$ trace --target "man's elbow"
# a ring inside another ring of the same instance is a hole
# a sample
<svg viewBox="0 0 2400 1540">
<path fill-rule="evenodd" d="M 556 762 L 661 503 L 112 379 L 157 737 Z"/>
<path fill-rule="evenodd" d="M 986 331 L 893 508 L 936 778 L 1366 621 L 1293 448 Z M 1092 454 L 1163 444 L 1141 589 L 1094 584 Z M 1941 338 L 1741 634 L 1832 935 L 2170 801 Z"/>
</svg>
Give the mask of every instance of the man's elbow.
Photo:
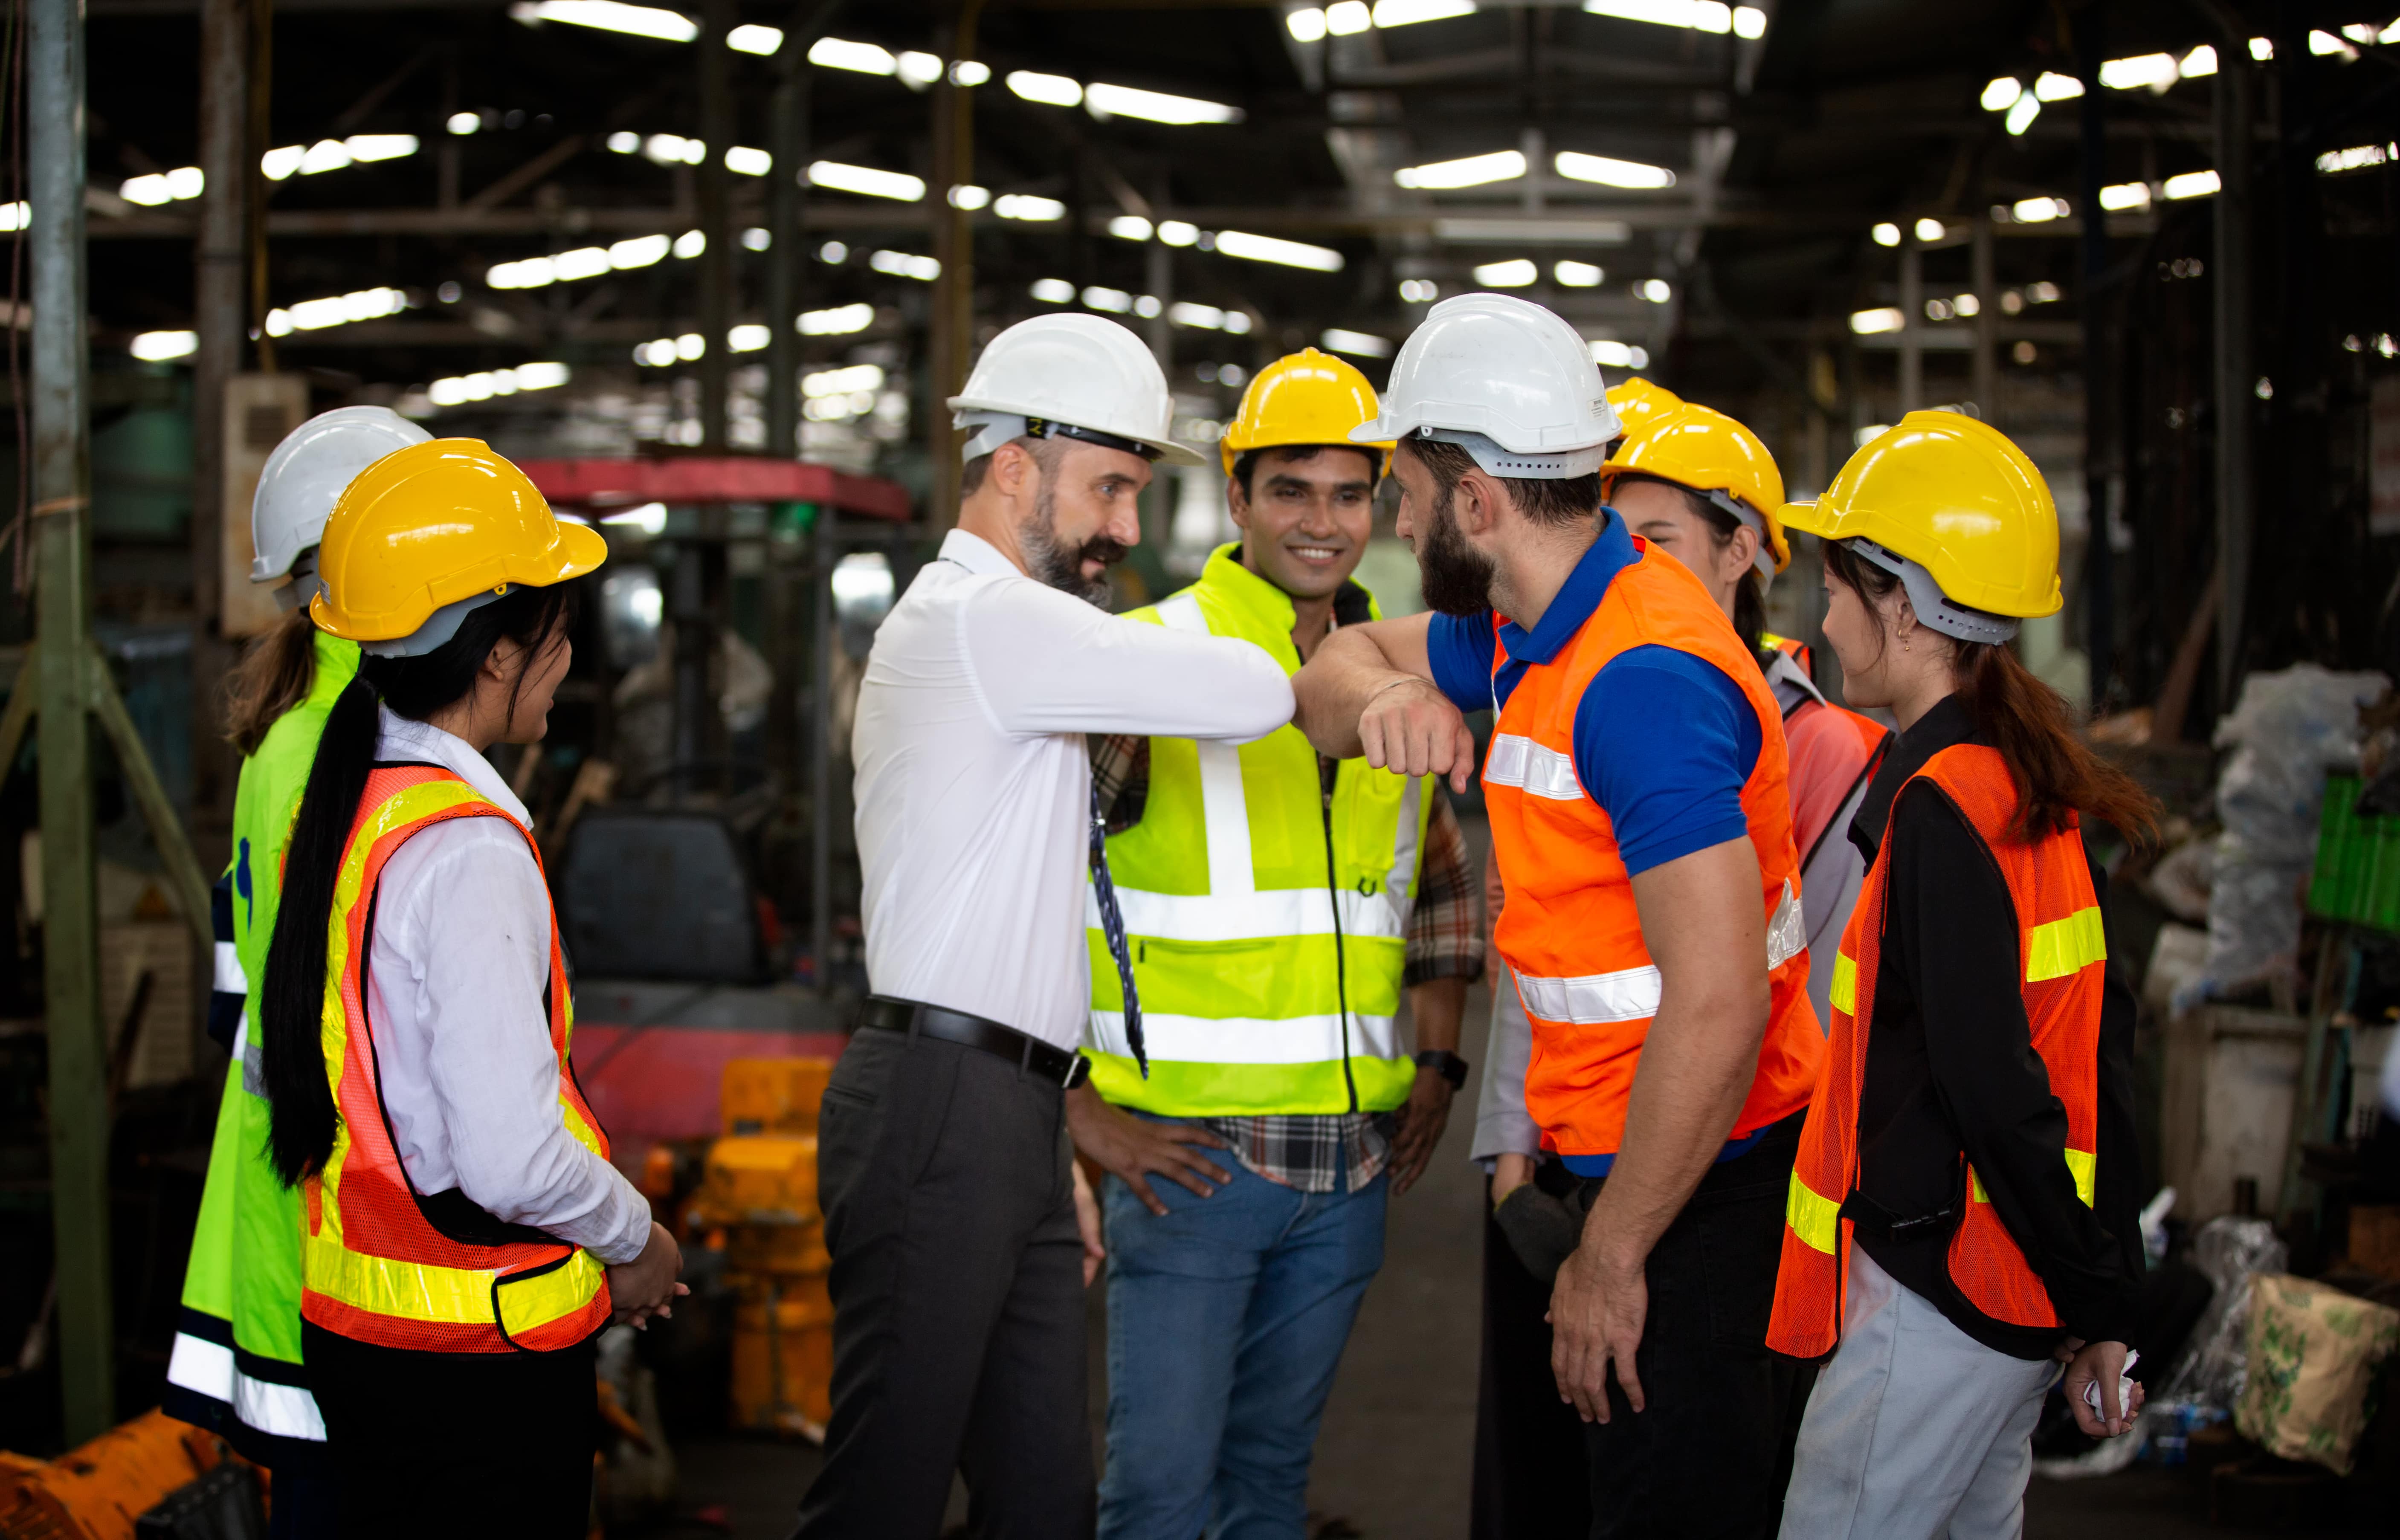
<svg viewBox="0 0 2400 1540">
<path fill-rule="evenodd" d="M 1226 737 L 1245 743 L 1262 738 L 1294 720 L 1296 705 L 1293 685 L 1278 664 L 1261 649 L 1251 648 L 1252 659 L 1246 661 L 1244 675 L 1236 693 L 1241 703 Z"/>
</svg>

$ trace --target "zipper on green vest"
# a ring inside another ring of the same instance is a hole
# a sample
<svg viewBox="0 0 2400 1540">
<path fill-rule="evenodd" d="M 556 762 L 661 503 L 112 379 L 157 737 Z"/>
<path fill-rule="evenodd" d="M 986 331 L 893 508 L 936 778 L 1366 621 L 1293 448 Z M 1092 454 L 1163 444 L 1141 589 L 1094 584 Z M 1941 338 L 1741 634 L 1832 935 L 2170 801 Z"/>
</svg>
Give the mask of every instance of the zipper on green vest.
<svg viewBox="0 0 2400 1540">
<path fill-rule="evenodd" d="M 1331 909 L 1336 949 L 1337 1004 L 1342 1027 L 1341 1054 L 1350 1113 L 1359 1111 L 1359 1101 L 1353 1070 L 1349 1016 L 1346 996 L 1346 961 L 1340 913 L 1340 886 L 1336 868 L 1332 817 L 1334 798 L 1333 779 L 1339 769 L 1320 755 L 1319 759 L 1322 814 L 1327 864 L 1326 886 Z"/>
</svg>

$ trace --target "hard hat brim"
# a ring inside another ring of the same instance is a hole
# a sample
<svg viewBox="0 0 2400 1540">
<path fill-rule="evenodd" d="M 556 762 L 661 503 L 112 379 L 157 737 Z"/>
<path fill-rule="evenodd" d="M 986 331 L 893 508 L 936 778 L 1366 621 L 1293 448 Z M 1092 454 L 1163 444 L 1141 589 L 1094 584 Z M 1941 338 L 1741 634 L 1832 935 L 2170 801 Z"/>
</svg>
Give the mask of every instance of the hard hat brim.
<svg viewBox="0 0 2400 1540">
<path fill-rule="evenodd" d="M 1184 466 L 1198 466 L 1206 463 L 1206 457 L 1196 450 L 1171 439 L 1126 432 L 1119 429 L 1092 429 L 1141 444 L 1157 452 L 1158 463 Z M 1022 405 L 972 396 L 962 395 L 948 399 L 945 404 L 951 412 L 971 411 L 1001 412 L 1019 416 L 1040 416 Z M 1067 422 L 1068 418 L 1057 417 L 1046 420 Z M 1084 427 L 1087 425 L 1078 423 L 1071 426 Z"/>
<path fill-rule="evenodd" d="M 1786 531 L 1797 531 L 1829 538 L 1833 528 L 1838 520 L 1838 514 L 1830 511 L 1820 511 L 1820 503 L 1815 499 L 1804 502 L 1785 502 L 1778 512 L 1777 519 Z"/>
<path fill-rule="evenodd" d="M 318 628 L 333 635 L 358 642 L 393 641 L 414 634 L 437 609 L 493 587 L 495 568 L 488 565 L 432 580 L 416 593 L 407 607 L 373 616 L 343 617 L 337 612 L 327 592 L 320 591 L 310 601 L 310 617 Z M 560 520 L 552 548 L 538 557 L 511 556 L 498 565 L 498 578 L 507 584 L 546 588 L 588 574 L 607 561 L 607 539 L 590 526 Z"/>
</svg>

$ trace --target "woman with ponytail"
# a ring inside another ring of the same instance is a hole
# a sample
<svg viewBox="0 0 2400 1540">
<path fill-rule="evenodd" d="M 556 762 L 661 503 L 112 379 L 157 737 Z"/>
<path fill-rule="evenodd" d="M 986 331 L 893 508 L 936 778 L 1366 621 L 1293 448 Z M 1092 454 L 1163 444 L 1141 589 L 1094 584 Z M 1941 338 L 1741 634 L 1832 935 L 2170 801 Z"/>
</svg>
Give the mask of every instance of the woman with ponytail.
<svg viewBox="0 0 2400 1540">
<path fill-rule="evenodd" d="M 521 470 L 474 440 L 434 440 L 385 457 L 349 484 L 326 527 L 315 625 L 362 646 L 360 673 L 333 703 L 292 830 L 262 1002 L 272 1168 L 300 1193 L 301 1315 L 307 1372 L 332 1443 L 345 1537 L 477 1531 L 564 1539 L 584 1533 L 594 1446 L 594 1337 L 612 1318 L 640 1325 L 669 1311 L 681 1258 L 639 1192 L 608 1163 L 607 1139 L 572 1080 L 570 982 L 525 811 L 484 755 L 496 743 L 536 743 L 571 653 L 572 579 L 601 565 L 606 546 L 590 529 L 560 523 Z"/>
<path fill-rule="evenodd" d="M 252 583 L 272 584 L 281 618 L 253 644 L 237 670 L 227 703 L 228 738 L 243 756 L 235 802 L 231 859 L 212 895 L 216 957 L 210 1031 L 231 1056 L 182 1297 L 183 1311 L 162 1401 L 169 1413 L 213 1431 L 275 1476 L 274 1540 L 307 1540 L 334 1533 L 333 1482 L 323 1426 L 301 1361 L 299 1201 L 266 1160 L 268 1121 L 260 1024 L 250 981 L 262 977 L 277 910 L 283 849 L 328 714 L 359 668 L 357 644 L 316 630 L 305 610 L 318 591 L 317 550 L 334 501 L 355 474 L 384 456 L 430 436 L 384 407 L 342 407 L 310 419 L 281 441 L 266 463 L 252 507 Z"/>
<path fill-rule="evenodd" d="M 1825 539 L 1826 638 L 1839 655 L 1850 701 L 1889 708 L 1902 729 L 1850 826 L 1871 866 L 1834 967 L 1830 1043 L 1794 1169 L 1768 1344 L 1793 1356 L 1825 1357 L 1804 1418 L 1781 1528 L 1786 1536 L 2017 1535 L 2035 1424 L 2064 1361 L 2066 1399 L 2087 1435 L 2116 1436 L 2130 1428 L 2141 1394 L 2122 1381 L 2143 1261 L 2136 1224 L 2139 1173 L 2130 1090 L 2131 998 L 2107 973 L 2106 875 L 2085 842 L 2102 825 L 2137 839 L 2151 826 L 2150 798 L 2078 740 L 2066 703 L 2009 649 L 2020 621 L 2059 609 L 2057 516 L 2040 473 L 2005 436 L 1961 415 L 1917 411 L 1856 455 L 1817 504 L 1785 506 L 1783 523 Z"/>
</svg>

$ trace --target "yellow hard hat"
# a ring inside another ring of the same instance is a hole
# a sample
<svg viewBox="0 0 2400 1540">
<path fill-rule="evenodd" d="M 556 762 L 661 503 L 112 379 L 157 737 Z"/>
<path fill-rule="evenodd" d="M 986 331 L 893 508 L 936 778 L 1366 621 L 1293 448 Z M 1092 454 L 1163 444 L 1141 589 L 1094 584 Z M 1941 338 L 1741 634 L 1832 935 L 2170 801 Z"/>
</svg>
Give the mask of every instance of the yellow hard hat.
<svg viewBox="0 0 2400 1540">
<path fill-rule="evenodd" d="M 1351 445 L 1351 431 L 1375 419 L 1379 412 L 1377 394 L 1363 374 L 1345 361 L 1310 348 L 1270 363 L 1251 381 L 1220 444 L 1223 468 L 1230 476 L 1239 455 L 1255 449 L 1298 445 Z M 1393 443 L 1360 443 L 1354 447 L 1384 451 L 1383 470 L 1388 470 Z"/>
<path fill-rule="evenodd" d="M 590 572 L 607 560 L 606 541 L 590 527 L 560 522 L 525 472 L 480 441 L 449 437 L 409 445 L 373 462 L 348 484 L 328 518 L 320 551 L 320 574 L 326 587 L 310 603 L 314 623 L 330 634 L 368 644 L 411 638 L 445 606 L 505 593 L 511 585 L 549 586 Z"/>
<path fill-rule="evenodd" d="M 1626 433 L 1630 434 L 1653 414 L 1680 407 L 1686 403 L 1675 393 L 1642 376 L 1629 376 L 1605 390 L 1606 399 Z"/>
<path fill-rule="evenodd" d="M 1635 473 L 1673 484 L 1702 496 L 1759 534 L 1761 576 L 1770 579 L 1788 566 L 1790 553 L 1780 519 L 1785 486 L 1771 454 L 1754 433 L 1737 420 L 1707 407 L 1682 403 L 1654 409 L 1637 420 L 1601 470 L 1604 496 L 1612 493 L 1617 477 Z"/>
<path fill-rule="evenodd" d="M 1855 453 L 1817 502 L 1786 504 L 1780 513 L 1785 525 L 1853 546 L 1889 569 L 1915 566 L 1924 572 L 1952 606 L 1998 620 L 1978 622 L 1973 615 L 1931 614 L 1927 600 L 1910 593 L 1920 620 L 1970 641 L 2005 639 L 2018 620 L 2053 615 L 2064 604 L 2058 572 L 2058 524 L 2053 499 L 2039 470 L 2009 438 L 1977 419 L 1950 412 L 1915 411 Z"/>
</svg>

